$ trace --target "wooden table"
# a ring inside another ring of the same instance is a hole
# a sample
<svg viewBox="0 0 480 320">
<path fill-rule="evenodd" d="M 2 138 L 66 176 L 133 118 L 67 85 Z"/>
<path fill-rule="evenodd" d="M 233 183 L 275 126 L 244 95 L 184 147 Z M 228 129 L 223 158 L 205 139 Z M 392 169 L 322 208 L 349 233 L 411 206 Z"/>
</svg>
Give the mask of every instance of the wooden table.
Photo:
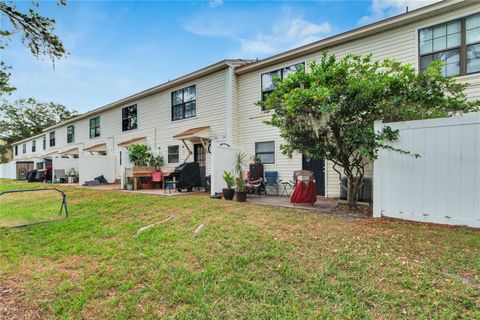
<svg viewBox="0 0 480 320">
<path fill-rule="evenodd" d="M 134 182 L 133 189 L 136 190 L 137 190 L 138 182 L 138 178 L 141 177 L 151 177 L 151 173 L 155 171 L 156 169 L 153 167 L 133 167 L 132 170 L 132 175 Z"/>
</svg>

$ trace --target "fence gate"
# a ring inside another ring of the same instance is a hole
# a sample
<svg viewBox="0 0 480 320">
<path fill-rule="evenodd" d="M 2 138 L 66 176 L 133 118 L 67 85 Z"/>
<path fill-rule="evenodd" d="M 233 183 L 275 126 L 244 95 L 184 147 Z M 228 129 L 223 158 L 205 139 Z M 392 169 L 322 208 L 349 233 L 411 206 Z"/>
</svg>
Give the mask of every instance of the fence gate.
<svg viewBox="0 0 480 320">
<path fill-rule="evenodd" d="M 376 130 L 387 125 L 400 131 L 400 140 L 391 143 L 392 146 L 418 154 L 419 158 L 390 151 L 382 150 L 374 164 L 374 217 L 384 216 L 416 221 L 455 225 L 464 225 L 472 227 L 480 227 L 480 113 L 472 113 L 467 115 L 445 118 L 382 124 L 380 121 L 374 125 Z"/>
</svg>

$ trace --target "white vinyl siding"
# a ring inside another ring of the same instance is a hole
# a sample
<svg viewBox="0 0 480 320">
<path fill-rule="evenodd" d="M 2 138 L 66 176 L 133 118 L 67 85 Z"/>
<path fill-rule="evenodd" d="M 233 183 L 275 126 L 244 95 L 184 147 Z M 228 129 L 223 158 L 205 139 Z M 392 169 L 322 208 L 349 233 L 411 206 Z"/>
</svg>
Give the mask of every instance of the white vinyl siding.
<svg viewBox="0 0 480 320">
<path fill-rule="evenodd" d="M 259 70 L 255 70 L 238 76 L 238 124 L 237 128 L 241 129 L 238 142 L 250 156 L 254 154 L 254 143 L 260 137 L 265 140 L 275 140 L 279 139 L 276 147 L 277 161 L 275 165 L 265 165 L 266 170 L 278 170 L 280 179 L 291 179 L 294 171 L 302 168 L 302 155 L 294 154 L 291 159 L 279 152 L 279 146 L 282 142 L 277 128 L 267 126 L 264 121 L 269 119 L 269 115 L 263 112 L 254 104 L 261 99 L 261 74 L 274 70 L 306 61 L 306 67 L 308 71 L 308 62 L 321 59 L 322 49 L 320 51 L 270 66 Z M 328 54 L 334 54 L 340 58 L 352 53 L 363 55 L 372 54 L 374 59 L 381 60 L 389 58 L 393 58 L 403 63 L 409 63 L 419 68 L 418 31 L 423 28 L 436 25 L 474 14 L 476 12 L 480 12 L 480 6 L 476 5 L 453 11 L 447 14 L 439 15 L 411 24 L 339 45 L 327 49 Z M 339 176 L 333 169 L 333 164 L 326 160 L 325 169 L 326 197 L 338 197 L 340 192 Z M 469 99 L 480 99 L 480 74 L 474 74 L 458 77 L 458 82 L 467 82 L 471 85 L 465 90 Z M 372 166 L 368 166 L 365 177 L 372 177 L 373 173 Z"/>
</svg>

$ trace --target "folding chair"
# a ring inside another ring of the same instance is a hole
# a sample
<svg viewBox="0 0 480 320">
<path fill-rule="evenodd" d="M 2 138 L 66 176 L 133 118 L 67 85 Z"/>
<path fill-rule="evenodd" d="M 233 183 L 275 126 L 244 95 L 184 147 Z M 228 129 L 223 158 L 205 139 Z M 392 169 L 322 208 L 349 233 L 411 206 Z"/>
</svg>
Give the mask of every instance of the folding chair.
<svg viewBox="0 0 480 320">
<path fill-rule="evenodd" d="M 164 182 L 163 175 L 161 171 L 153 171 L 151 174 L 151 180 L 154 185 L 160 185 L 160 186 L 165 183 Z"/>
<path fill-rule="evenodd" d="M 277 196 L 279 195 L 278 189 L 279 185 L 278 176 L 278 172 L 276 171 L 267 171 L 264 173 L 265 177 L 265 184 L 266 192 L 264 193 L 267 193 L 267 190 L 272 189 L 274 189 Z"/>
</svg>

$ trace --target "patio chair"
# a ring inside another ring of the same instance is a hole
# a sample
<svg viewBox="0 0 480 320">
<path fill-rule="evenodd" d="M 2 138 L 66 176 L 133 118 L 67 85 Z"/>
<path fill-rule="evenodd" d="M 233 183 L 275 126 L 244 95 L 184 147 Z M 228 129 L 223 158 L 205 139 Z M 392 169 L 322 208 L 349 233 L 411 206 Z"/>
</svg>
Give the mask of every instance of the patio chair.
<svg viewBox="0 0 480 320">
<path fill-rule="evenodd" d="M 276 171 L 267 171 L 264 173 L 265 177 L 265 188 L 266 188 L 265 192 L 267 195 L 267 190 L 275 190 L 275 192 L 277 196 L 279 195 L 278 190 L 279 185 L 278 176 L 278 172 Z"/>
<path fill-rule="evenodd" d="M 55 183 L 58 179 L 61 183 L 65 183 L 66 179 L 65 170 L 63 169 L 54 169 L 54 181 Z"/>
<path fill-rule="evenodd" d="M 251 195 L 252 197 L 255 195 L 261 195 L 262 190 L 266 196 L 265 185 L 263 181 L 263 177 L 256 180 L 251 180 L 251 176 L 249 171 L 247 175 L 248 176 L 247 183 L 246 181 L 247 194 Z"/>
<path fill-rule="evenodd" d="M 151 180 L 154 185 L 157 185 L 162 186 L 164 183 L 163 175 L 161 171 L 155 171 L 151 173 Z"/>
</svg>

